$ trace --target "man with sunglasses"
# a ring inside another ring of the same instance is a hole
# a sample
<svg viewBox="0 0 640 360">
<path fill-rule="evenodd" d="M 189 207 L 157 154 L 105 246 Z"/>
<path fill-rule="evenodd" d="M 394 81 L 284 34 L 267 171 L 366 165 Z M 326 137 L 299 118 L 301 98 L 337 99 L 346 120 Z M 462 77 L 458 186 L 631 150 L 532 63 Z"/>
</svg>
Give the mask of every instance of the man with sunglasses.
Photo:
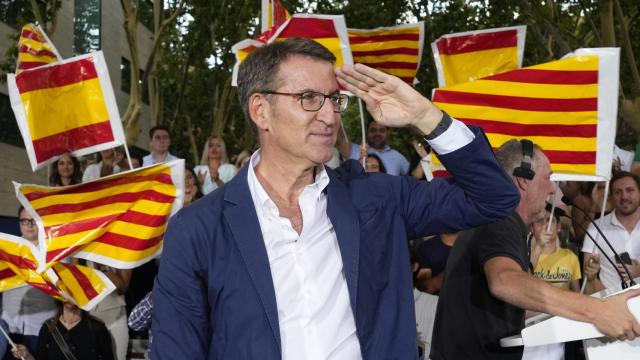
<svg viewBox="0 0 640 360">
<path fill-rule="evenodd" d="M 31 286 L 23 286 L 2 293 L 2 319 L 7 322 L 12 340 L 16 343 L 25 344 L 31 353 L 36 353 L 36 348 L 39 331 L 45 321 L 53 316 L 56 310 L 55 300 L 50 296 Z M 34 246 L 38 247 L 38 228 L 33 218 L 25 208 L 20 206 L 18 213 L 19 217 L 18 219 L 22 238 L 31 242 Z M 7 359 L 12 357 L 7 353 Z"/>
<path fill-rule="evenodd" d="M 430 234 L 455 231 L 506 217 L 518 202 L 517 190 L 499 167 L 482 133 L 453 120 L 400 79 L 360 65 L 333 70 L 334 56 L 320 44 L 307 39 L 289 39 L 256 49 L 241 64 L 238 76 L 238 93 L 245 115 L 258 134 L 261 147 L 231 182 L 174 216 L 165 235 L 164 253 L 153 292 L 154 311 L 152 351 L 155 359 L 417 359 L 416 327 L 407 239 Z M 340 92 L 339 84 L 363 100 L 376 121 L 391 127 L 412 126 L 425 135 L 456 180 L 420 182 L 413 178 L 366 173 L 356 161 L 348 161 L 335 171 L 321 165 L 331 157 L 348 97 Z"/>
</svg>

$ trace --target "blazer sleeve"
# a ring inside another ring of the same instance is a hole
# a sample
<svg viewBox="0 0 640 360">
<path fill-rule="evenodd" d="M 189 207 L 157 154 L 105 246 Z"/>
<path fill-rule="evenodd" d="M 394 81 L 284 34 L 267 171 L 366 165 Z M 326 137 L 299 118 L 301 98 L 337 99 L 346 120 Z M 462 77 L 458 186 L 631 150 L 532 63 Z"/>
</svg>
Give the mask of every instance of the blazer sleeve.
<svg viewBox="0 0 640 360">
<path fill-rule="evenodd" d="M 411 177 L 402 177 L 398 179 L 400 185 L 395 187 L 398 192 L 397 196 L 400 200 L 400 206 L 406 220 L 409 238 L 427 235 L 463 230 L 506 218 L 518 204 L 520 197 L 511 177 L 506 174 L 498 164 L 491 148 L 481 130 L 475 127 L 470 127 L 475 136 L 472 142 L 453 152 L 440 156 L 440 158 L 452 177 L 435 179 L 430 182 L 418 181 Z"/>
<path fill-rule="evenodd" d="M 207 297 L 206 273 L 203 256 L 208 251 L 204 249 L 206 236 L 202 228 L 193 217 L 184 216 L 184 210 L 172 217 L 164 238 L 164 247 L 159 272 L 152 291 L 153 307 L 152 331 L 153 337 L 151 352 L 155 360 L 184 359 L 200 360 L 208 357 L 211 330 Z"/>
</svg>

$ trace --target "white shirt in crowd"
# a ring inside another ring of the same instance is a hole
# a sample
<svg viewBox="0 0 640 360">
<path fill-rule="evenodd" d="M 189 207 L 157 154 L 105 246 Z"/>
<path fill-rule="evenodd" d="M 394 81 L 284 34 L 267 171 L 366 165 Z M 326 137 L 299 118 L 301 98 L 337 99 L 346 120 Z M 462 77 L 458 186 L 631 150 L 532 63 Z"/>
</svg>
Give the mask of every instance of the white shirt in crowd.
<svg viewBox="0 0 640 360">
<path fill-rule="evenodd" d="M 615 211 L 602 218 L 602 222 L 595 220 L 602 231 L 618 254 L 627 251 L 632 259 L 640 259 L 640 221 L 636 224 L 631 233 L 629 233 L 616 217 Z M 600 262 L 601 268 L 599 276 L 604 287 L 608 289 L 621 289 L 621 279 L 611 264 L 607 261 L 603 255 L 600 255 Z M 595 238 L 598 244 L 613 261 L 615 261 L 615 256 L 598 233 L 592 223 L 588 228 L 588 233 Z M 595 246 L 589 237 L 585 236 L 582 252 L 589 253 L 600 252 Z"/>
<path fill-rule="evenodd" d="M 199 174 L 204 173 L 205 177 L 203 184 L 200 184 L 203 195 L 207 195 L 209 193 L 217 189 L 218 185 L 211 179 L 210 172 L 208 165 L 199 165 L 194 168 L 195 175 L 199 177 Z M 236 169 L 234 165 L 226 163 L 219 166 L 218 171 L 218 177 L 224 184 L 231 180 L 236 173 Z"/>
<path fill-rule="evenodd" d="M 102 165 L 102 161 L 94 164 L 87 166 L 83 173 L 82 182 L 85 182 L 93 180 L 100 178 L 101 169 Z M 114 165 L 113 168 L 112 174 L 115 174 L 120 172 L 121 170 L 118 165 Z"/>
<path fill-rule="evenodd" d="M 153 165 L 160 163 L 169 162 L 174 160 L 178 160 L 179 158 L 169 153 L 167 153 L 166 159 L 163 161 L 158 161 L 153 157 L 153 153 L 151 153 L 146 156 L 143 157 L 143 159 L 142 166 L 146 166 Z"/>
</svg>

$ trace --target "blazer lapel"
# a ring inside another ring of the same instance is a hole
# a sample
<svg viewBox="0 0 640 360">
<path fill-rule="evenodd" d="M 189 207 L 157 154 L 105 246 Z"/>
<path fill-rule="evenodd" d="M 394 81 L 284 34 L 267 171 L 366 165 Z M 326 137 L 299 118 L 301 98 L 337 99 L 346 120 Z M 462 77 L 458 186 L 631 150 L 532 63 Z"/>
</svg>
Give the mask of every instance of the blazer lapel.
<svg viewBox="0 0 640 360">
<path fill-rule="evenodd" d="M 327 212 L 335 231 L 339 246 L 343 264 L 343 270 L 347 283 L 352 309 L 355 315 L 356 305 L 356 301 L 358 273 L 360 236 L 359 231 L 359 224 L 356 210 L 351 201 L 351 197 L 343 183 L 338 180 L 334 172 L 329 172 L 330 180 L 327 190 L 328 195 Z"/>
<path fill-rule="evenodd" d="M 276 298 L 267 253 L 256 212 L 247 182 L 247 167 L 245 166 L 229 183 L 225 184 L 225 201 L 228 203 L 224 211 L 225 218 L 230 228 L 243 260 L 261 300 L 277 345 L 281 350 L 281 345 L 278 316 Z"/>
</svg>

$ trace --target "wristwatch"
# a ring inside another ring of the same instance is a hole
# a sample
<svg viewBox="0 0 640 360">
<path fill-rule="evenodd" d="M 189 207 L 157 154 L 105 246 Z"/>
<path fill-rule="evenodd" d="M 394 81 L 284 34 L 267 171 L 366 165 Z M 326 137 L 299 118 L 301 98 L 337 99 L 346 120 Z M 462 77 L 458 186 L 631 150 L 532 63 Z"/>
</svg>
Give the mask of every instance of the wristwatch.
<svg viewBox="0 0 640 360">
<path fill-rule="evenodd" d="M 440 121 L 436 126 L 430 133 L 426 134 L 423 136 L 424 140 L 432 140 L 434 139 L 443 133 L 450 127 L 452 123 L 452 119 L 446 112 L 442 111 L 443 115 L 442 119 Z"/>
</svg>

